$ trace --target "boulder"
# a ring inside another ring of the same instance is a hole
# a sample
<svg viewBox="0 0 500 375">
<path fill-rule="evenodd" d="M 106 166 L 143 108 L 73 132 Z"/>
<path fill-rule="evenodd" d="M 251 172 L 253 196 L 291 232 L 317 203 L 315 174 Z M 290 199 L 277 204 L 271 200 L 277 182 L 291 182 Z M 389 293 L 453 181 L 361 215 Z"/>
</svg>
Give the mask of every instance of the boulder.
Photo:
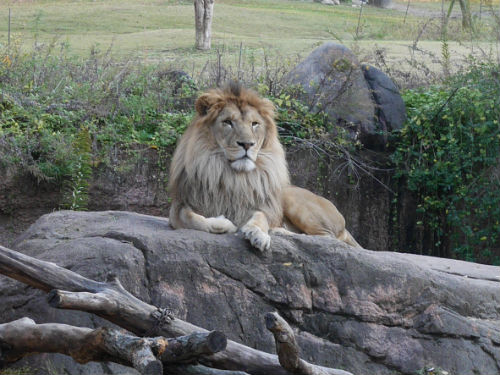
<svg viewBox="0 0 500 375">
<path fill-rule="evenodd" d="M 397 87 L 389 77 L 382 71 L 372 66 L 366 64 L 362 64 L 361 67 L 366 81 L 369 87 L 376 105 L 376 116 L 379 123 L 388 132 L 401 129 L 406 119 L 406 107 Z"/>
<path fill-rule="evenodd" d="M 314 2 L 320 3 L 324 5 L 339 5 L 340 3 L 340 1 L 338 0 L 314 0 Z"/>
<path fill-rule="evenodd" d="M 149 303 L 172 309 L 178 317 L 209 329 L 220 329 L 231 339 L 265 351 L 274 352 L 273 338 L 264 326 L 263 315 L 269 311 L 279 311 L 296 330 L 303 358 L 316 363 L 350 371 L 355 374 L 412 374 L 427 366 L 439 367 L 453 374 L 470 375 L 497 375 L 500 370 L 500 268 L 444 259 L 405 254 L 354 249 L 335 239 L 317 236 L 273 234 L 271 252 L 262 255 L 237 234 L 217 235 L 191 230 L 171 230 L 168 219 L 120 211 L 92 212 L 61 211 L 43 216 L 18 239 L 15 249 L 37 258 L 54 262 L 90 278 L 102 281 L 110 274 L 116 275 L 130 292 Z M 27 316 L 38 322 L 56 322 L 93 327 L 107 323 L 83 312 L 58 310 L 49 308 L 45 294 L 0 275 L 0 323 Z M 116 365 L 95 363 L 79 365 L 60 355 L 44 354 L 23 359 L 21 366 L 73 374 L 124 373 L 133 371 Z"/>
<path fill-rule="evenodd" d="M 369 3 L 371 5 L 382 8 L 390 8 L 392 5 L 392 0 L 370 0 Z"/>
<path fill-rule="evenodd" d="M 181 70 L 174 70 L 168 69 L 166 70 L 157 72 L 157 77 L 160 85 L 164 85 L 165 93 L 167 97 L 170 96 L 171 104 L 175 109 L 185 111 L 192 110 L 196 99 L 198 95 L 198 88 L 192 77 L 187 73 Z"/>
<path fill-rule="evenodd" d="M 299 85 L 298 96 L 310 106 L 313 112 L 325 112 L 332 123 L 339 125 L 347 129 L 353 138 L 359 139 L 364 146 L 371 149 L 383 149 L 386 144 L 388 135 L 386 125 L 377 121 L 377 103 L 372 94 L 372 90 L 366 80 L 356 56 L 345 46 L 331 42 L 327 42 L 313 51 L 307 58 L 296 66 L 285 78 L 286 82 L 290 85 Z"/>
</svg>

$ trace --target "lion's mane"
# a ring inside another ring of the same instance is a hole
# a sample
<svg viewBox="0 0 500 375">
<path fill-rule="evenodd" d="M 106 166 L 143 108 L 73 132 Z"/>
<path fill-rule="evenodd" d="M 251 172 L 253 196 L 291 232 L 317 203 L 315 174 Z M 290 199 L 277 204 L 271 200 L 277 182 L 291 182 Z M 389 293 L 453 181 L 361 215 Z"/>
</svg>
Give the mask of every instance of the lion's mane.
<svg viewBox="0 0 500 375">
<path fill-rule="evenodd" d="M 281 226 L 283 218 L 281 199 L 282 190 L 289 185 L 289 175 L 284 151 L 278 139 L 277 129 L 274 120 L 274 108 L 271 102 L 260 98 L 255 92 L 232 85 L 224 89 L 215 89 L 208 92 L 199 99 L 196 105 L 198 114 L 181 139 L 172 158 L 169 186 L 169 192 L 172 198 L 172 210 L 184 205 L 192 208 L 195 212 L 207 217 L 223 215 L 239 227 L 247 221 L 255 210 L 263 211 L 267 217 L 270 227 Z M 209 128 L 223 108 L 232 101 L 240 109 L 246 106 L 253 106 L 265 120 L 267 132 L 266 137 L 257 157 L 255 169 L 247 173 L 237 172 L 231 167 Z"/>
</svg>

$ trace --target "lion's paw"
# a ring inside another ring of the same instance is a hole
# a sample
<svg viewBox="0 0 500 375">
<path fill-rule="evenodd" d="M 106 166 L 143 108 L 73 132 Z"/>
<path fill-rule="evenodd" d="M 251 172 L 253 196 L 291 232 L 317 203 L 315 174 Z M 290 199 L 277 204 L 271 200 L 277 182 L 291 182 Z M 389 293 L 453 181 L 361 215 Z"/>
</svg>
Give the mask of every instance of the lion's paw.
<svg viewBox="0 0 500 375">
<path fill-rule="evenodd" d="M 251 245 L 261 251 L 266 251 L 270 249 L 271 241 L 271 237 L 266 233 L 256 226 L 255 225 L 247 224 L 240 229 L 245 238 L 250 241 Z"/>
<path fill-rule="evenodd" d="M 233 233 L 237 231 L 237 227 L 229 220 L 222 215 L 221 216 L 215 217 L 207 218 L 208 224 L 208 231 L 211 233 L 219 234 L 228 233 Z"/>
</svg>

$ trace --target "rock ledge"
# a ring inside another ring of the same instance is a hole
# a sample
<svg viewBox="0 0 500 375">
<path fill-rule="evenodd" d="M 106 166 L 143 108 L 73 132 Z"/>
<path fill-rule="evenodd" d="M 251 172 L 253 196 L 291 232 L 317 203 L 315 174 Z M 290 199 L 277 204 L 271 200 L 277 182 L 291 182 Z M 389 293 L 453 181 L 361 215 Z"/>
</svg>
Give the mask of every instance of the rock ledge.
<svg viewBox="0 0 500 375">
<path fill-rule="evenodd" d="M 435 366 L 460 375 L 476 374 L 495 375 L 500 372 L 500 268 L 456 261 L 405 254 L 353 249 L 334 239 L 301 235 L 272 235 L 272 252 L 264 255 L 258 253 L 238 235 L 216 235 L 190 230 L 171 230 L 168 219 L 120 211 L 84 212 L 59 211 L 42 217 L 19 238 L 15 249 L 44 260 L 49 260 L 95 280 L 104 280 L 110 272 L 117 275 L 128 290 L 149 303 L 173 309 L 180 318 L 206 328 L 224 331 L 229 338 L 269 352 L 274 350 L 273 340 L 263 324 L 263 313 L 277 309 L 296 329 L 303 358 L 318 364 L 347 370 L 357 374 L 411 374 L 425 366 Z M 43 294 L 7 278 L 0 276 L 0 323 L 28 315 L 38 323 L 51 321 L 93 327 L 104 323 L 85 313 L 50 309 Z M 43 355 L 24 360 L 24 365 L 41 367 L 49 361 L 72 374 L 123 373 L 124 367 L 96 364 L 78 365 L 61 356 Z"/>
</svg>

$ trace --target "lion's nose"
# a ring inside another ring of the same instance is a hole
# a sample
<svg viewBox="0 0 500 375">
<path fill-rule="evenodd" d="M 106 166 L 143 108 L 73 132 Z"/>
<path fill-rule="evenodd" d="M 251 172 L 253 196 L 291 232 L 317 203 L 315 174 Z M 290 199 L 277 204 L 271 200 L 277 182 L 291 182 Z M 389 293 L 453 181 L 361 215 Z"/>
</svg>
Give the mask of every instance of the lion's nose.
<svg viewBox="0 0 500 375">
<path fill-rule="evenodd" d="M 247 150 L 252 147 L 255 143 L 256 142 L 237 142 L 238 145 L 242 147 L 246 150 Z"/>
</svg>

